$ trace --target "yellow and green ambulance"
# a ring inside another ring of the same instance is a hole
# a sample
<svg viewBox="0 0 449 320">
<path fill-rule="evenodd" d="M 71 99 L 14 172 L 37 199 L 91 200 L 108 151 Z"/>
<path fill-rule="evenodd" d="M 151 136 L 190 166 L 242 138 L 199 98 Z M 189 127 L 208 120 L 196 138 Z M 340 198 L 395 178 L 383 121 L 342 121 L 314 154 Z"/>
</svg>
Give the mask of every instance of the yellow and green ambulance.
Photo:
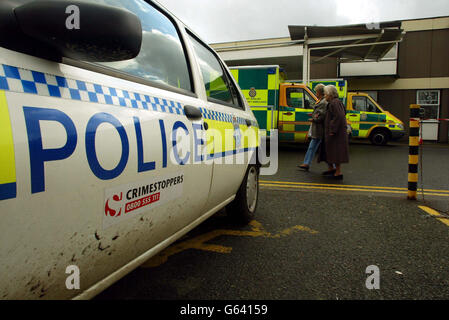
<svg viewBox="0 0 449 320">
<path fill-rule="evenodd" d="M 267 66 L 257 66 L 231 67 L 230 70 L 233 76 L 239 85 L 241 90 L 249 104 L 258 122 L 260 131 L 263 136 L 269 137 L 271 130 L 278 129 L 279 101 L 280 93 L 280 85 L 283 81 L 283 74 L 278 66 L 273 65 Z"/>
<path fill-rule="evenodd" d="M 383 109 L 372 97 L 365 93 L 359 92 L 349 92 L 347 98 L 347 103 L 346 107 L 347 111 L 346 117 L 351 126 L 352 131 L 351 136 L 352 138 L 361 139 L 370 139 L 371 142 L 376 145 L 384 145 L 391 140 L 397 140 L 401 138 L 405 135 L 405 130 L 404 123 L 399 119 L 389 112 Z"/>
<path fill-rule="evenodd" d="M 265 65 L 261 66 L 248 66 L 230 67 L 231 71 L 247 100 L 259 124 L 262 136 L 269 137 L 272 130 L 277 129 L 279 133 L 279 141 L 305 143 L 308 139 L 308 132 L 311 124 L 310 117 L 317 99 L 313 92 L 317 84 L 333 85 L 338 89 L 340 99 L 346 107 L 348 123 L 352 126 L 351 137 L 355 139 L 369 139 L 375 145 L 385 145 L 388 141 L 401 138 L 405 133 L 403 122 L 390 113 L 382 109 L 375 100 L 365 93 L 347 91 L 347 81 L 342 79 L 313 80 L 307 86 L 299 81 L 285 81 L 282 69 L 276 65 Z"/>
</svg>

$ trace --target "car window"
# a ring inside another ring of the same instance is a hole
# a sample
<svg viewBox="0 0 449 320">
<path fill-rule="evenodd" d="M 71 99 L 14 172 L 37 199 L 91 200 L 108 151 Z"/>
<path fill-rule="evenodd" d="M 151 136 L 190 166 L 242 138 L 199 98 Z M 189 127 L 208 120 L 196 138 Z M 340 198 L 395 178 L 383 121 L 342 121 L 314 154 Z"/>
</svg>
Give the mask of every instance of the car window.
<svg viewBox="0 0 449 320">
<path fill-rule="evenodd" d="M 372 112 L 381 113 L 381 112 L 377 107 L 371 100 L 367 99 L 367 110 L 368 112 Z"/>
<path fill-rule="evenodd" d="M 190 36 L 191 41 L 199 63 L 207 96 L 209 100 L 217 102 L 223 102 L 233 107 L 241 108 L 240 100 L 238 97 L 238 91 L 230 79 L 217 58 L 211 51 L 196 39 L 194 37 Z"/>
<path fill-rule="evenodd" d="M 315 103 L 315 101 L 304 89 L 300 88 L 291 87 L 286 89 L 287 103 L 289 107 L 299 108 L 303 108 L 308 109 L 312 108 Z"/>
<path fill-rule="evenodd" d="M 134 13 L 140 18 L 142 26 L 143 34 L 141 50 L 139 54 L 136 58 L 129 60 L 117 62 L 99 63 L 102 65 L 142 78 L 185 90 L 192 91 L 191 79 L 187 59 L 182 41 L 174 24 L 168 17 L 154 7 L 142 0 L 100 0 L 105 4 L 126 9 Z M 98 0 L 88 0 L 92 2 L 98 3 Z"/>
<path fill-rule="evenodd" d="M 316 102 L 312 97 L 307 91 L 304 91 L 305 104 L 305 108 L 308 109 L 312 108 Z"/>
<path fill-rule="evenodd" d="M 354 110 L 359 111 L 366 112 L 367 110 L 367 101 L 366 97 L 361 97 L 353 96 L 352 101 L 352 106 Z"/>
</svg>

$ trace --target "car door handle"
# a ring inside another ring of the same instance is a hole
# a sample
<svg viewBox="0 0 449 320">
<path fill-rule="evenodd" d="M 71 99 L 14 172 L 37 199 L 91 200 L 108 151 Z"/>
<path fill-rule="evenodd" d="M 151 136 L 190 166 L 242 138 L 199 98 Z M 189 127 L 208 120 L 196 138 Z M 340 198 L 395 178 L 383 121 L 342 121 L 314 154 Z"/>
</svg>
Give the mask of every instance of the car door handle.
<svg viewBox="0 0 449 320">
<path fill-rule="evenodd" d="M 185 105 L 184 107 L 184 111 L 187 118 L 193 120 L 197 120 L 202 118 L 202 114 L 200 110 L 196 107 L 188 105 Z"/>
<path fill-rule="evenodd" d="M 293 115 L 293 113 L 291 112 L 287 112 L 283 114 L 289 116 Z"/>
<path fill-rule="evenodd" d="M 348 115 L 351 117 L 356 117 L 358 115 Z"/>
</svg>

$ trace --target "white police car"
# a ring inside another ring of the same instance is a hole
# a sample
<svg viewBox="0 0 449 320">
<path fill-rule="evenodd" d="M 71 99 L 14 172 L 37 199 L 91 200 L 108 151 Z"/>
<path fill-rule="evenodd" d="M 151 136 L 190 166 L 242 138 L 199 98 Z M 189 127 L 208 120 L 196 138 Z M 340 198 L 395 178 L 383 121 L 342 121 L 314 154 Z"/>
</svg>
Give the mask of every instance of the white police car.
<svg viewBox="0 0 449 320">
<path fill-rule="evenodd" d="M 248 222 L 252 218 L 257 205 L 259 166 L 250 159 L 258 147 L 258 128 L 256 120 L 228 70 L 216 54 L 190 30 L 157 3 L 143 0 L 53 1 L 8 0 L 0 2 L 0 166 L 0 299 L 46 299 L 91 298 L 225 206 L 235 219 Z"/>
</svg>

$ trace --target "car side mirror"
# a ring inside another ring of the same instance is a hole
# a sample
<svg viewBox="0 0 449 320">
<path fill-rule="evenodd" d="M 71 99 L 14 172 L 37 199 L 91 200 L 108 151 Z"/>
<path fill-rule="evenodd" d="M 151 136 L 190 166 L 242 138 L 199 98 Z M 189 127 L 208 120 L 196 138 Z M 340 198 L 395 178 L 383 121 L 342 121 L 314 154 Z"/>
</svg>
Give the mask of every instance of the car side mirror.
<svg viewBox="0 0 449 320">
<path fill-rule="evenodd" d="M 3 35 L 0 45 L 5 48 L 30 54 L 53 60 L 59 60 L 63 57 L 79 60 L 97 62 L 108 62 L 132 59 L 139 54 L 142 41 L 142 27 L 139 18 L 129 11 L 101 4 L 78 1 L 52 1 L 48 0 L 34 1 L 25 3 L 15 0 L 8 0 L 0 2 L 0 31 Z"/>
</svg>

